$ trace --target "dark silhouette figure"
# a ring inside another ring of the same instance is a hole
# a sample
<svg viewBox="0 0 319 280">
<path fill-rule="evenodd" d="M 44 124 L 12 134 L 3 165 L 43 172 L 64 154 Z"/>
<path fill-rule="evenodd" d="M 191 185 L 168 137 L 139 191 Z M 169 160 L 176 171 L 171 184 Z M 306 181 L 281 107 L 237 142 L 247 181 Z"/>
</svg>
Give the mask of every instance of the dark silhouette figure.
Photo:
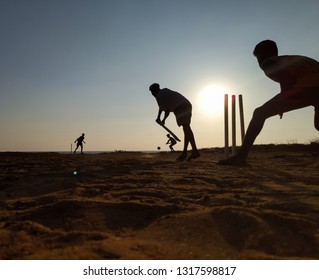
<svg viewBox="0 0 319 280">
<path fill-rule="evenodd" d="M 86 134 L 82 133 L 82 135 L 73 142 L 76 143 L 77 141 L 77 145 L 75 151 L 74 149 L 74 154 L 75 154 L 78 148 L 81 147 L 81 154 L 83 154 L 83 143 L 85 143 L 84 140 L 84 135 Z"/>
<path fill-rule="evenodd" d="M 173 146 L 176 145 L 177 142 L 176 141 L 173 137 L 170 136 L 170 134 L 167 134 L 168 140 L 166 143 L 167 146 L 168 144 L 170 149 L 173 153 L 174 149 Z"/>
<path fill-rule="evenodd" d="M 166 88 L 160 90 L 160 84 L 155 83 L 148 87 L 154 97 L 155 97 L 159 107 L 159 109 L 156 121 L 159 125 L 164 125 L 167 118 L 172 111 L 175 115 L 178 126 L 182 126 L 184 133 L 184 146 L 182 154 L 176 160 L 190 160 L 198 158 L 200 155 L 196 145 L 195 139 L 192 130 L 190 126 L 192 114 L 192 105 L 184 96 L 177 92 Z M 187 158 L 187 149 L 189 144 L 191 144 L 192 150 L 191 155 Z M 164 116 L 162 120 L 160 119 L 163 111 L 165 112 Z"/>
<path fill-rule="evenodd" d="M 252 119 L 249 124 L 243 144 L 237 155 L 230 158 L 219 161 L 219 164 L 226 165 L 241 165 L 245 164 L 250 150 L 255 140 L 261 131 L 263 127 L 265 120 L 278 114 L 282 119 L 283 113 L 314 105 L 315 114 L 314 115 L 314 126 L 319 131 L 319 62 L 313 59 L 304 56 L 294 55 L 290 55 L 278 56 L 278 51 L 276 43 L 269 40 L 265 40 L 256 45 L 253 53 L 256 57 L 260 67 L 264 72 L 266 76 L 280 84 L 281 89 L 280 93 L 258 108 L 254 111 Z"/>
</svg>

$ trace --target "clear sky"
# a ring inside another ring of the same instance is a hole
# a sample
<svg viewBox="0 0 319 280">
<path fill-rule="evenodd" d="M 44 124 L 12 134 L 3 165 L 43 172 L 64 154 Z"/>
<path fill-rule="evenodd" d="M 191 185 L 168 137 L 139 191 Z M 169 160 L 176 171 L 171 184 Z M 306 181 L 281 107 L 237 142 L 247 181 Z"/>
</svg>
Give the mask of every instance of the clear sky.
<svg viewBox="0 0 319 280">
<path fill-rule="evenodd" d="M 157 82 L 163 87 L 179 91 L 193 103 L 192 125 L 199 148 L 223 147 L 223 104 L 220 94 L 212 93 L 215 97 L 209 113 L 202 104 L 201 97 L 205 89 L 218 86 L 225 88 L 229 94 L 243 94 L 246 128 L 255 108 L 259 106 L 279 92 L 279 86 L 267 78 L 259 68 L 252 51 L 257 43 L 265 39 L 271 39 L 277 42 L 280 54 L 300 54 L 319 60 L 319 0 L 225 0 L 221 1 L 209 0 L 91 0 L 0 0 L 0 151 L 54 151 L 69 150 L 72 142 L 84 132 L 86 136 L 85 150 L 153 150 L 158 146 L 165 148 L 166 132 L 155 123 L 158 108 L 155 100 L 148 90 L 150 83 Z M 319 137 L 319 133 L 313 128 L 313 107 L 285 114 L 281 121 L 278 116 L 268 120 L 255 143 L 306 143 Z M 177 127 L 173 113 L 167 121 L 167 126 L 182 138 L 182 129 Z"/>
</svg>

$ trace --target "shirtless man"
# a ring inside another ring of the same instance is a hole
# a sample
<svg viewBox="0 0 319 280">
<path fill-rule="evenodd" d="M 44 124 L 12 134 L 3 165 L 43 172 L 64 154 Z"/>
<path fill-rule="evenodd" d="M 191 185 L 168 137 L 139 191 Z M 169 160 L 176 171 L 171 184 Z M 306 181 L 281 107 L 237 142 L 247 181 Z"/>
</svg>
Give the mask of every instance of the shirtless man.
<svg viewBox="0 0 319 280">
<path fill-rule="evenodd" d="M 265 40 L 256 45 L 253 53 L 256 57 L 260 67 L 264 72 L 267 77 L 280 84 L 281 92 L 260 107 L 255 110 L 252 119 L 249 124 L 243 144 L 239 151 L 235 156 L 219 161 L 218 164 L 225 165 L 245 165 L 250 150 L 255 140 L 261 131 L 263 127 L 265 120 L 273 116 L 277 115 L 281 116 L 286 112 L 310 106 L 314 106 L 315 113 L 314 116 L 314 126 L 319 131 L 319 62 L 313 59 L 304 56 L 290 55 L 278 56 L 278 51 L 276 43 L 269 40 Z"/>
</svg>

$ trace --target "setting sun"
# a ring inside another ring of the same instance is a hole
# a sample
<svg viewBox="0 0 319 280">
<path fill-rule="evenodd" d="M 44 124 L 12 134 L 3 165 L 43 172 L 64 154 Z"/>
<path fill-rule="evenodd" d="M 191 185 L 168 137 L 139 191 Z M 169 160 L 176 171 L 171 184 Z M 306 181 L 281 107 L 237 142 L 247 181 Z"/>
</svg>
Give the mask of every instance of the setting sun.
<svg viewBox="0 0 319 280">
<path fill-rule="evenodd" d="M 226 88 L 222 86 L 218 85 L 213 85 L 205 87 L 200 93 L 199 96 L 199 105 L 202 112 L 208 115 L 212 115 L 221 114 L 223 111 L 224 106 L 223 104 L 224 100 L 224 96 L 227 92 L 228 93 Z"/>
</svg>

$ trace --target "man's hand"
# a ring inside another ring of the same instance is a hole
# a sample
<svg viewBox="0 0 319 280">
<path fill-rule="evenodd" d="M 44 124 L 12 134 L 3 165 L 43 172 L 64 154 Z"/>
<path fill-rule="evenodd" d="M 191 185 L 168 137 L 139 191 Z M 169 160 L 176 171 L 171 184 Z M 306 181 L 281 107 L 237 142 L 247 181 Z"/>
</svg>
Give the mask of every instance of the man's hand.
<svg viewBox="0 0 319 280">
<path fill-rule="evenodd" d="M 160 125 L 164 125 L 165 123 L 166 122 L 162 121 L 158 118 L 157 117 L 156 122 Z"/>
</svg>

